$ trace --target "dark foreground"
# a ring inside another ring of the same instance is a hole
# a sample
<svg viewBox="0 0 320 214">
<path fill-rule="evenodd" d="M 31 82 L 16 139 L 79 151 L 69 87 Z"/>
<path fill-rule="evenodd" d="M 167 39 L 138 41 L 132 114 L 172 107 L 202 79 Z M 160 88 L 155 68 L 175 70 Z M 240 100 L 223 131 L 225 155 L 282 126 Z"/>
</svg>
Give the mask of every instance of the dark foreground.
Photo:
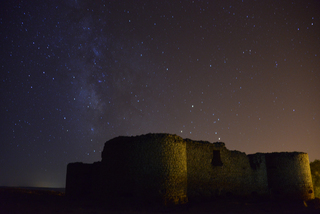
<svg viewBox="0 0 320 214">
<path fill-rule="evenodd" d="M 2 187 L 0 190 L 0 213 L 4 214 L 40 213 L 73 214 L 71 213 L 88 214 L 117 213 L 226 213 L 230 214 L 235 213 L 284 213 L 291 214 L 295 213 L 316 214 L 320 214 L 320 200 L 316 199 L 308 202 L 299 201 L 301 202 L 280 202 L 267 200 L 239 199 L 223 199 L 207 201 L 191 201 L 186 205 L 170 207 L 165 207 L 157 205 L 143 204 L 142 202 L 122 201 L 121 200 L 109 202 L 99 203 L 95 201 L 83 201 L 79 202 L 68 200 L 65 196 L 63 192 L 46 190 L 20 188 Z"/>
</svg>

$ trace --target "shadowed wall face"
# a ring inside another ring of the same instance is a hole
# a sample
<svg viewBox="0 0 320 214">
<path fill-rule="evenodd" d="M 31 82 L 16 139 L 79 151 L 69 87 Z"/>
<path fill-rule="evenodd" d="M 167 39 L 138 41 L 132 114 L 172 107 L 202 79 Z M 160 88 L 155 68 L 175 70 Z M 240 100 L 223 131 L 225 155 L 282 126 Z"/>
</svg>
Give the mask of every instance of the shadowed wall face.
<svg viewBox="0 0 320 214">
<path fill-rule="evenodd" d="M 208 142 L 187 140 L 187 156 L 188 178 L 188 197 L 198 198 L 201 197 L 215 197 L 235 195 L 243 196 L 246 195 L 250 195 L 253 193 L 262 194 L 267 194 L 267 180 L 265 162 L 264 156 L 252 155 L 251 158 L 256 164 L 254 170 L 248 156 L 244 153 L 236 151 L 227 150 L 224 143 L 210 143 Z"/>
<path fill-rule="evenodd" d="M 262 195 L 267 195 L 269 194 L 268 183 L 267 175 L 266 162 L 265 154 L 261 153 L 258 153 L 254 154 L 248 155 L 249 160 L 252 171 L 252 173 L 251 180 L 253 189 L 252 190 L 252 194 L 255 195 L 256 193 Z"/>
<path fill-rule="evenodd" d="M 150 134 L 137 137 L 127 137 L 117 138 L 107 142 L 102 155 L 102 162 L 106 172 L 104 176 L 111 181 L 111 184 L 105 184 L 105 192 L 113 192 L 113 194 L 130 194 L 137 197 L 148 198 L 158 198 L 166 203 L 171 203 L 178 204 L 187 202 L 187 180 L 186 147 L 186 143 L 182 138 L 175 135 L 162 134 L 152 135 Z"/>
<path fill-rule="evenodd" d="M 309 159 L 308 154 L 304 153 L 294 152 L 288 153 L 282 152 L 284 153 L 270 153 L 266 154 L 267 171 L 268 179 L 268 185 L 270 190 L 273 197 L 278 198 L 284 198 L 299 199 L 308 200 L 314 198 L 314 193 L 311 174 L 310 170 Z"/>
</svg>

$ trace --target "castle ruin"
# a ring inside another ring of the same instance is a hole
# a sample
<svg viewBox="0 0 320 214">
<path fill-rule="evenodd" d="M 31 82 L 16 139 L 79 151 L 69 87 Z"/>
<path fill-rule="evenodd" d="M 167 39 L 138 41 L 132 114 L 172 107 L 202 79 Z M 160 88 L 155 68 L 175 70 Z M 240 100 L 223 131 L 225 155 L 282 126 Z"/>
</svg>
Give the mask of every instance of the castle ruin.
<svg viewBox="0 0 320 214">
<path fill-rule="evenodd" d="M 72 198 L 85 197 L 98 198 L 131 197 L 162 201 L 163 203 L 184 204 L 188 199 L 230 196 L 265 196 L 273 198 L 297 199 L 306 200 L 313 199 L 314 195 L 311 175 L 308 154 L 300 152 L 260 153 L 248 155 L 242 152 L 228 150 L 222 142 L 213 143 L 202 141 L 193 141 L 189 139 L 184 139 L 176 135 L 166 134 L 149 134 L 133 137 L 117 137 L 106 142 L 102 154 L 102 161 L 91 164 L 77 163 L 69 163 L 67 167 L 66 195 Z"/>
</svg>

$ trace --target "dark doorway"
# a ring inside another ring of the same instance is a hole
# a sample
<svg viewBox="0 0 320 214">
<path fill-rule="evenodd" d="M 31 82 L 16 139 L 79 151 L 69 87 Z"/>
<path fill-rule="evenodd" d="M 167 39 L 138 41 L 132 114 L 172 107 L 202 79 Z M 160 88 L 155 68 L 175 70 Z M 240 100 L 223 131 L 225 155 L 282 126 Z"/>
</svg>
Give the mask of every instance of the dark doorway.
<svg viewBox="0 0 320 214">
<path fill-rule="evenodd" d="M 213 150 L 213 154 L 212 163 L 213 166 L 222 166 L 223 164 L 221 160 L 220 151 L 221 150 Z"/>
</svg>

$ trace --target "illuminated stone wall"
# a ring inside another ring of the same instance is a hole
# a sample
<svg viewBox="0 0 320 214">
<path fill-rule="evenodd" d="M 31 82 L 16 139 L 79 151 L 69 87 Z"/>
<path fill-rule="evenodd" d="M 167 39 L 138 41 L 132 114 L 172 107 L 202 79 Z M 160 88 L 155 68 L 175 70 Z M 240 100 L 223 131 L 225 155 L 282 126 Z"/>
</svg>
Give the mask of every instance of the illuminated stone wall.
<svg viewBox="0 0 320 214">
<path fill-rule="evenodd" d="M 200 141 L 187 140 L 187 152 L 188 184 L 188 198 L 195 198 L 227 196 L 268 196 L 279 199 L 299 199 L 308 200 L 314 198 L 313 188 L 309 163 L 308 154 L 300 152 L 262 153 L 247 155 L 241 152 L 228 150 L 223 143 L 212 143 Z"/>
<path fill-rule="evenodd" d="M 188 185 L 188 196 L 191 198 L 216 197 L 225 196 L 249 196 L 253 194 L 267 194 L 267 185 L 265 161 L 264 156 L 257 155 L 250 158 L 244 153 L 236 151 L 227 150 L 224 143 L 213 143 L 198 141 L 198 142 L 187 140 L 187 149 Z M 253 162 L 256 163 L 253 170 Z"/>
<path fill-rule="evenodd" d="M 117 137 L 106 142 L 102 154 L 102 161 L 92 164 L 74 163 L 68 164 L 67 171 L 66 194 L 72 197 L 91 197 L 104 198 L 123 197 L 142 198 L 147 200 L 160 201 L 164 203 L 182 204 L 187 202 L 188 198 L 201 200 L 205 198 L 239 196 L 265 196 L 275 198 L 291 198 L 307 200 L 314 197 L 308 154 L 298 152 L 284 153 L 259 153 L 250 155 L 237 151 L 231 151 L 226 148 L 224 142 L 212 143 L 201 141 L 193 141 L 189 139 L 183 139 L 179 136 L 167 134 L 148 134 L 134 137 Z"/>
<path fill-rule="evenodd" d="M 315 197 L 320 198 L 320 160 L 316 160 L 312 162 L 311 161 L 310 166 L 311 172 L 313 184 L 314 192 Z"/>
<path fill-rule="evenodd" d="M 273 198 L 284 198 L 301 199 L 308 200 L 314 198 L 314 194 L 308 154 L 299 152 L 282 152 L 280 153 L 270 153 L 266 154 L 267 171 L 269 188 Z"/>
<path fill-rule="evenodd" d="M 150 134 L 136 137 L 122 137 L 116 138 L 106 143 L 102 155 L 102 164 L 104 168 L 104 177 L 109 181 L 104 186 L 105 191 L 113 194 L 122 195 L 132 195 L 136 197 L 149 198 L 158 198 L 166 203 L 185 203 L 187 200 L 187 176 L 186 153 L 186 142 L 180 137 L 175 135 L 161 134 Z"/>
</svg>

